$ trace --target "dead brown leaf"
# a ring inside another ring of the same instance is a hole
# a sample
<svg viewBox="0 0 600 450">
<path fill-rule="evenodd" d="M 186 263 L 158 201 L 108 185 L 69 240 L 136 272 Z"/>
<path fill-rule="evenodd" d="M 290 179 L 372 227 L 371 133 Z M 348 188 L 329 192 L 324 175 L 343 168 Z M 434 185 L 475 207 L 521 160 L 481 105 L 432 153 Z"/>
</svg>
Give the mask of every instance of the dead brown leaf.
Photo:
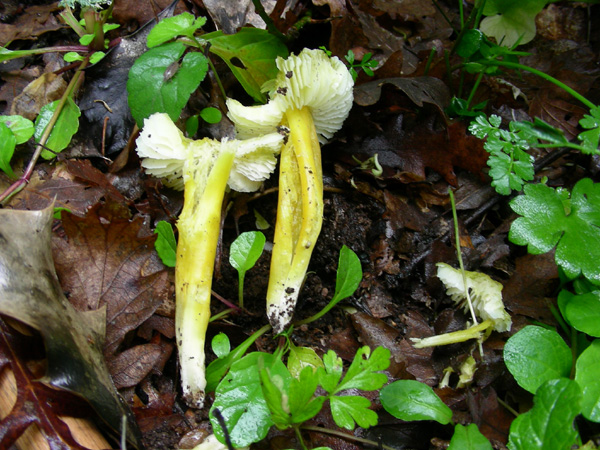
<svg viewBox="0 0 600 450">
<path fill-rule="evenodd" d="M 135 386 L 152 371 L 158 361 L 160 361 L 163 350 L 161 345 L 149 343 L 133 347 L 122 352 L 108 362 L 108 368 L 112 376 L 116 388 L 120 389 Z"/>
<path fill-rule="evenodd" d="M 27 85 L 19 95 L 15 97 L 11 107 L 10 114 L 15 115 L 20 115 L 31 120 L 34 120 L 43 106 L 60 98 L 66 89 L 67 84 L 62 77 L 50 72 L 44 74 Z"/>
<path fill-rule="evenodd" d="M 53 241 L 53 253 L 58 275 L 64 290 L 68 292 L 71 303 L 80 311 L 95 310 L 106 307 L 107 318 L 106 339 L 103 353 L 108 356 L 114 354 L 128 332 L 135 329 L 151 316 L 162 303 L 169 290 L 167 273 L 158 258 L 153 246 L 155 237 L 140 237 L 142 230 L 142 219 L 138 218 L 132 221 L 124 218 L 127 208 L 109 203 L 105 204 L 96 204 L 83 219 L 67 213 L 63 215 L 62 224 L 65 234 L 62 238 L 55 234 Z"/>
<path fill-rule="evenodd" d="M 15 40 L 30 39 L 34 39 L 44 33 L 67 27 L 52 14 L 60 9 L 57 2 L 47 5 L 32 6 L 26 9 L 24 14 L 19 15 L 15 22 L 11 24 L 0 23 L 0 46 L 4 46 Z"/>
</svg>

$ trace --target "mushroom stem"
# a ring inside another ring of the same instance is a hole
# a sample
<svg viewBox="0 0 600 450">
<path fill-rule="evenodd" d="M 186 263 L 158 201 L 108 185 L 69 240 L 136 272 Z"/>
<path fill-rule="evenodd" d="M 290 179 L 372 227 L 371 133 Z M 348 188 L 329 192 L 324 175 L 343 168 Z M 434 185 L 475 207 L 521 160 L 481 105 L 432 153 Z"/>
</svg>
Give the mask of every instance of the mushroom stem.
<svg viewBox="0 0 600 450">
<path fill-rule="evenodd" d="M 201 409 L 204 399 L 204 391 L 206 384 L 204 342 L 210 314 L 211 287 L 216 251 L 220 230 L 222 202 L 235 155 L 234 147 L 222 145 L 221 150 L 210 172 L 206 183 L 197 183 L 204 178 L 196 173 L 203 170 L 202 165 L 198 159 L 191 159 L 185 164 L 186 178 L 184 196 L 184 206 L 178 222 L 179 238 L 177 249 L 176 274 L 176 336 L 179 353 L 183 394 L 187 404 Z"/>
<path fill-rule="evenodd" d="M 308 106 L 300 109 L 288 109 L 283 120 L 290 130 L 288 141 L 281 153 L 279 199 L 269 283 L 267 297 L 268 317 L 276 333 L 281 332 L 291 319 L 299 292 L 316 242 L 321 230 L 323 214 L 323 189 L 320 147 L 314 125 L 312 115 Z"/>
</svg>

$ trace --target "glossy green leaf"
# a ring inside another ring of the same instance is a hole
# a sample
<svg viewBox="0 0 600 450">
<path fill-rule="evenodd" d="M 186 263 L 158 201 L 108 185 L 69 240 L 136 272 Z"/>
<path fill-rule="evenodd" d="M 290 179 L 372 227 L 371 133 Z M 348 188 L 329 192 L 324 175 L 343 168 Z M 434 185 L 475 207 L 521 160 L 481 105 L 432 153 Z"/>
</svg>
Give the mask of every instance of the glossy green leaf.
<svg viewBox="0 0 600 450">
<path fill-rule="evenodd" d="M 266 102 L 266 95 L 260 91 L 264 83 L 276 77 L 278 71 L 275 61 L 278 56 L 285 58 L 289 55 L 287 47 L 276 37 L 265 30 L 253 28 L 242 28 L 237 34 L 226 35 L 219 31 L 203 35 L 203 39 L 211 43 L 210 51 L 223 59 L 248 94 L 257 101 L 262 103 Z"/>
<path fill-rule="evenodd" d="M 266 435 L 270 427 L 274 425 L 269 408 L 263 394 L 260 376 L 260 370 L 275 367 L 277 372 L 285 369 L 283 363 L 270 354 L 255 352 L 248 355 L 233 364 L 229 372 L 216 389 L 215 400 L 211 409 L 210 418 L 215 435 L 220 442 L 225 443 L 223 430 L 213 414 L 214 409 L 218 408 L 223 416 L 233 445 L 237 447 L 243 447 L 262 440 Z"/>
<path fill-rule="evenodd" d="M 460 424 L 456 424 L 454 433 L 447 450 L 492 450 L 492 446 L 488 440 L 479 430 L 475 424 L 470 424 L 466 427 Z"/>
<path fill-rule="evenodd" d="M 254 266 L 261 255 L 266 241 L 265 235 L 261 232 L 255 231 L 245 232 L 240 234 L 231 245 L 229 259 L 230 263 L 236 270 L 246 272 Z"/>
<path fill-rule="evenodd" d="M 226 356 L 230 353 L 231 348 L 230 347 L 230 342 L 228 336 L 224 333 L 221 332 L 214 336 L 211 342 L 211 347 L 213 351 L 218 358 L 222 358 Z"/>
<path fill-rule="evenodd" d="M 572 365 L 572 357 L 570 349 L 557 332 L 537 326 L 527 326 L 507 340 L 504 349 L 505 364 L 519 385 L 531 393 L 535 393 L 540 385 L 547 381 L 562 377 L 569 377 Z"/>
<path fill-rule="evenodd" d="M 524 1 L 514 0 L 488 0 L 485 5 L 484 10 L 484 14 L 491 17 L 484 18 L 480 24 L 480 29 L 488 36 L 494 37 L 499 44 L 508 47 L 513 47 L 516 43 L 523 44 L 530 42 L 535 36 L 536 32 L 535 17 L 547 4 L 549 0 L 528 0 Z"/>
<path fill-rule="evenodd" d="M 41 156 L 45 159 L 51 159 L 55 157 L 57 153 L 65 149 L 70 143 L 73 136 L 77 131 L 79 126 L 79 118 L 81 114 L 80 110 L 71 97 L 68 97 L 45 145 L 48 148 L 53 151 L 46 150 L 42 151 Z M 60 100 L 58 100 L 42 107 L 38 116 L 35 121 L 35 140 L 39 141 L 52 117 Z"/>
<path fill-rule="evenodd" d="M 600 340 L 595 340 L 590 346 L 581 353 L 576 363 L 576 369 L 575 380 L 579 385 L 583 393 L 582 406 L 582 413 L 585 418 L 594 422 L 600 422 L 600 384 L 598 381 L 600 378 Z"/>
<path fill-rule="evenodd" d="M 222 114 L 220 110 L 216 108 L 212 107 L 206 107 L 200 111 L 200 117 L 206 122 L 211 124 L 215 124 L 220 122 L 222 118 Z"/>
<path fill-rule="evenodd" d="M 434 420 L 442 424 L 448 424 L 452 418 L 452 411 L 434 392 L 432 388 L 425 384 L 414 380 L 398 380 L 384 387 L 380 393 L 380 399 L 384 409 L 395 417 L 405 421 Z"/>
<path fill-rule="evenodd" d="M 148 48 L 155 47 L 179 36 L 193 37 L 194 33 L 206 23 L 206 18 L 202 17 L 196 18 L 188 12 L 185 12 L 181 14 L 163 19 L 154 26 L 148 35 L 147 40 L 147 44 Z"/>
<path fill-rule="evenodd" d="M 526 413 L 520 415 L 511 423 L 508 447 L 512 450 L 562 450 L 569 449 L 576 441 L 578 434 L 573 424 L 575 418 L 581 411 L 582 394 L 578 384 L 571 380 L 564 378 L 560 378 L 547 381 L 540 386 L 535 395 L 533 408 Z"/>
<path fill-rule="evenodd" d="M 285 429 L 292 425 L 291 412 L 289 405 L 289 392 L 291 376 L 284 366 L 278 373 L 273 373 L 269 368 L 265 368 L 259 371 L 263 396 L 271 414 L 271 419 L 278 428 Z"/>
<path fill-rule="evenodd" d="M 356 424 L 361 427 L 366 428 L 376 425 L 378 417 L 376 413 L 370 409 L 371 403 L 367 398 L 359 396 L 335 396 L 330 398 L 330 404 L 332 416 L 335 422 L 338 426 L 349 430 L 353 430 Z"/>
<path fill-rule="evenodd" d="M 0 123 L 4 123 L 11 131 L 14 135 L 16 140 L 16 145 L 18 145 L 27 142 L 34 134 L 34 125 L 32 121 L 21 116 L 17 115 L 11 115 L 9 116 L 0 116 Z"/>
<path fill-rule="evenodd" d="M 176 250 L 177 244 L 173 230 L 173 229 L 170 223 L 166 221 L 159 221 L 156 226 L 154 233 L 158 235 L 158 236 L 155 242 L 155 248 L 164 265 L 170 267 L 175 267 L 176 263 Z"/>
<path fill-rule="evenodd" d="M 575 295 L 565 290 L 559 293 L 558 301 L 559 307 L 566 321 L 575 329 L 594 337 L 600 337 L 600 291 L 594 291 L 579 295 Z"/>
<path fill-rule="evenodd" d="M 465 31 L 459 44 L 456 48 L 456 53 L 463 58 L 468 58 L 478 52 L 481 46 L 484 37 L 483 33 L 479 30 L 475 29 L 469 29 Z"/>
<path fill-rule="evenodd" d="M 297 377 L 293 377 L 290 383 L 289 393 L 288 397 L 290 414 L 292 423 L 299 424 L 311 419 L 319 413 L 327 397 L 322 396 L 314 397 L 318 384 L 318 376 L 315 370 L 310 367 L 305 367 Z"/>
<path fill-rule="evenodd" d="M 304 347 L 299 347 L 290 342 L 290 351 L 289 351 L 287 367 L 293 377 L 298 377 L 304 368 L 311 367 L 315 372 L 320 367 L 324 367 L 322 360 L 312 348 Z"/>
<path fill-rule="evenodd" d="M 530 184 L 525 186 L 524 193 L 511 201 L 510 206 L 516 213 L 522 216 L 513 222 L 509 234 L 509 240 L 519 245 L 527 245 L 529 253 L 534 254 L 546 253 L 556 247 L 555 260 L 568 277 L 573 279 L 582 274 L 595 284 L 600 284 L 600 184 L 594 183 L 586 177 L 576 183 L 570 196 L 568 191 L 551 188 L 542 184 Z"/>
<path fill-rule="evenodd" d="M 132 114 L 139 127 L 143 128 L 143 119 L 157 112 L 167 113 L 173 121 L 178 120 L 182 110 L 188 101 L 190 96 L 197 88 L 206 75 L 208 68 L 208 61 L 202 53 L 192 52 L 185 54 L 178 70 L 172 77 L 165 79 L 165 73 L 170 66 L 178 61 L 186 50 L 186 46 L 178 41 L 152 48 L 137 59 L 130 70 L 127 84 L 128 100 Z"/>
<path fill-rule="evenodd" d="M 10 164 L 16 145 L 16 138 L 14 134 L 8 126 L 4 123 L 0 123 L 0 169 L 4 172 L 10 177 L 14 177 L 14 173 L 11 168 Z"/>
</svg>

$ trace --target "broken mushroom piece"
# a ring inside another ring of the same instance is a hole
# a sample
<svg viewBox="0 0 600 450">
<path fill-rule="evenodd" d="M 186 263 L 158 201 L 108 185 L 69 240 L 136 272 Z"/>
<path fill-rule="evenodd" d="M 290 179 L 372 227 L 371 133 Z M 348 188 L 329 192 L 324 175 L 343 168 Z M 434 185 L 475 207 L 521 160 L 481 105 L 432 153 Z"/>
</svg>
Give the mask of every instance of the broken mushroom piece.
<svg viewBox="0 0 600 450">
<path fill-rule="evenodd" d="M 245 107 L 235 100 L 227 99 L 228 115 L 235 125 L 238 135 L 242 137 L 258 136 L 276 131 L 285 136 L 285 144 L 281 152 L 278 207 L 267 297 L 267 316 L 276 333 L 281 332 L 290 322 L 315 244 L 321 229 L 323 213 L 323 190 L 320 143 L 325 143 L 342 125 L 349 113 L 353 100 L 353 80 L 345 65 L 336 57 L 328 57 L 323 51 L 305 49 L 298 55 L 292 55 L 287 59 L 278 58 L 276 62 L 279 72 L 276 78 L 264 86 L 269 92 L 269 102 L 265 105 Z"/>
<path fill-rule="evenodd" d="M 494 280 L 487 275 L 479 272 L 465 271 L 464 279 L 462 272 L 444 263 L 437 263 L 438 270 L 437 275 L 443 283 L 447 290 L 446 292 L 458 306 L 462 306 L 466 311 L 470 310 L 467 299 L 467 291 L 471 300 L 474 313 L 484 321 L 466 329 L 420 339 L 411 337 L 414 347 L 419 348 L 446 345 L 466 341 L 472 339 L 480 339 L 493 331 L 504 332 L 510 330 L 512 323 L 511 317 L 505 309 L 502 299 L 502 284 Z M 465 278 L 467 290 L 465 288 Z"/>
<path fill-rule="evenodd" d="M 211 285 L 218 238 L 220 232 L 222 204 L 227 187 L 243 192 L 253 192 L 273 171 L 276 165 L 276 154 L 281 150 L 282 136 L 276 133 L 242 141 L 236 140 L 218 141 L 206 138 L 196 141 L 185 138 L 167 114 L 155 114 L 144 121 L 144 127 L 137 141 L 138 153 L 142 159 L 142 165 L 150 175 L 164 179 L 166 184 L 176 188 L 184 188 L 184 205 L 177 224 L 179 235 L 176 264 L 176 337 L 179 354 L 183 395 L 189 406 L 200 408 L 203 404 L 206 382 L 204 344 L 210 312 Z"/>
</svg>

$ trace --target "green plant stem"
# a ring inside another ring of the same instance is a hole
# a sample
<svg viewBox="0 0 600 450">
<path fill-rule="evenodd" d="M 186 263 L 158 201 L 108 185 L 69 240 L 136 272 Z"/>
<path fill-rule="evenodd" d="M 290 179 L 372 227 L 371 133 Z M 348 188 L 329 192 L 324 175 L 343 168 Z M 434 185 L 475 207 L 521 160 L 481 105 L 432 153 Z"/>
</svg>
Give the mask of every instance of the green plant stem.
<svg viewBox="0 0 600 450">
<path fill-rule="evenodd" d="M 454 224 L 455 238 L 455 242 L 457 257 L 459 264 L 460 269 L 463 277 L 463 283 L 467 300 L 474 324 L 474 326 L 478 324 L 477 318 L 475 314 L 470 296 L 469 290 L 467 284 L 467 280 L 463 262 L 460 242 L 460 238 L 457 214 L 456 209 L 455 199 L 453 193 L 450 188 L 448 192 L 450 198 L 452 210 Z"/>
<path fill-rule="evenodd" d="M 209 323 L 210 323 L 219 319 L 235 311 L 233 308 L 228 308 L 214 315 L 209 319 Z"/>
<path fill-rule="evenodd" d="M 430 69 L 431 64 L 437 50 L 436 47 L 432 47 L 432 48 L 428 57 L 424 71 L 424 76 L 427 76 Z"/>
<path fill-rule="evenodd" d="M 316 432 L 328 434 L 336 436 L 345 439 L 373 446 L 373 447 L 382 449 L 387 450 L 395 450 L 393 447 L 380 443 L 367 439 L 358 437 L 350 434 L 331 429 L 312 426 L 304 425 L 300 428 L 303 430 Z"/>
<path fill-rule="evenodd" d="M 553 77 L 543 72 L 528 66 L 522 65 L 523 64 L 494 60 L 492 61 L 480 61 L 480 63 L 484 65 L 504 67 L 520 70 L 528 71 L 554 84 L 564 90 L 589 108 L 591 109 L 596 107 L 596 105 L 564 83 Z"/>
<path fill-rule="evenodd" d="M 243 289 L 244 285 L 245 273 L 244 271 L 240 271 L 239 273 L 238 288 L 238 299 L 239 307 L 243 309 L 243 302 L 244 304 L 243 297 Z"/>
<path fill-rule="evenodd" d="M 4 205 L 11 197 L 19 192 L 24 188 L 32 174 L 36 164 L 53 129 L 61 113 L 68 98 L 73 96 L 76 89 L 80 84 L 81 75 L 89 62 L 89 55 L 82 62 L 70 82 L 57 105 L 53 115 L 42 134 L 31 159 L 22 176 L 3 193 L 0 196 L 0 204 Z"/>
<path fill-rule="evenodd" d="M 502 406 L 508 411 L 516 417 L 518 417 L 520 414 L 513 408 L 509 405 L 503 400 L 499 397 L 497 397 L 497 399 L 498 403 Z"/>
<path fill-rule="evenodd" d="M 308 450 L 306 446 L 302 437 L 300 428 L 298 425 L 294 425 L 293 428 L 299 442 L 302 447 L 302 450 Z"/>
<path fill-rule="evenodd" d="M 576 365 L 578 354 L 578 333 L 576 329 L 572 327 L 571 332 L 571 346 L 570 344 L 572 355 L 572 363 L 570 375 L 570 379 L 575 379 Z"/>
<path fill-rule="evenodd" d="M 480 72 L 478 75 L 476 80 L 472 88 L 466 103 L 466 109 L 469 109 L 470 105 L 481 82 L 483 77 L 483 72 Z"/>
</svg>

